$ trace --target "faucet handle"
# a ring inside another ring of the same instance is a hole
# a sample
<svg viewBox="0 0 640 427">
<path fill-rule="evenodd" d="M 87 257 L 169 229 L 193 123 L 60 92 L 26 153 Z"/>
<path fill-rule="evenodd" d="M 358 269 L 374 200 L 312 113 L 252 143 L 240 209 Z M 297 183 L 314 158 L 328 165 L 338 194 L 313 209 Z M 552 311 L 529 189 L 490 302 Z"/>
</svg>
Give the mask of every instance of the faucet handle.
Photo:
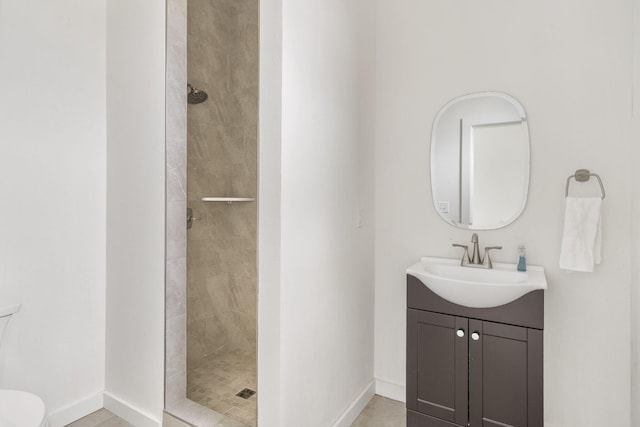
<svg viewBox="0 0 640 427">
<path fill-rule="evenodd" d="M 455 243 L 451 245 L 454 247 L 459 247 L 464 249 L 464 252 L 461 261 L 461 265 L 464 265 L 465 263 L 465 255 L 468 263 L 470 260 L 468 249 L 468 245 L 457 244 Z"/>
<path fill-rule="evenodd" d="M 489 252 L 491 250 L 501 250 L 503 246 L 492 246 L 490 247 L 485 247 L 485 251 L 484 256 L 483 265 L 487 266 L 488 269 L 492 269 L 493 267 Z"/>
</svg>

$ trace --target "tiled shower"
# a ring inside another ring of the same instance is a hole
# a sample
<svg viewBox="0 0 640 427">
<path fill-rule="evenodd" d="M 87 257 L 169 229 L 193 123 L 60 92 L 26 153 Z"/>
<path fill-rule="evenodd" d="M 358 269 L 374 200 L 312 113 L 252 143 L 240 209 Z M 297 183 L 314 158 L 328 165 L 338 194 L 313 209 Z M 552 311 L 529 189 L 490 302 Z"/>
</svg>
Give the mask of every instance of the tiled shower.
<svg viewBox="0 0 640 427">
<path fill-rule="evenodd" d="M 186 97 L 172 105 L 171 86 L 178 88 L 185 78 L 190 86 L 207 94 L 207 100 L 186 106 L 186 140 L 179 144 L 168 139 L 168 201 L 172 199 L 171 176 L 186 173 L 186 192 L 181 208 L 190 208 L 191 224 L 183 238 L 186 245 L 186 273 L 173 274 L 172 261 L 167 257 L 167 411 L 193 423 L 192 417 L 206 417 L 209 421 L 201 425 L 256 426 L 256 395 L 246 390 L 256 391 L 257 217 L 258 37 L 258 0 L 173 0 L 168 3 L 171 20 L 168 33 L 168 127 L 172 122 L 172 115 L 183 116 L 185 111 L 173 106 L 182 104 Z M 175 296 L 181 294 L 180 287 L 187 292 L 176 311 L 172 307 Z M 178 236 L 172 229 L 170 202 L 168 208 L 168 236 Z M 173 315 L 185 301 L 186 307 L 183 320 Z M 180 158 L 172 155 L 172 150 L 182 153 Z M 182 64 L 186 58 L 186 74 Z M 186 146 L 181 152 L 176 146 Z"/>
<path fill-rule="evenodd" d="M 186 339 L 185 345 L 186 398 L 207 408 L 235 423 L 223 425 L 255 426 L 257 397 L 244 389 L 256 391 L 257 217 L 258 37 L 258 0 L 188 0 L 186 20 L 186 79 L 192 87 L 209 95 L 205 101 L 188 105 L 186 116 L 186 207 L 191 209 L 192 221 L 186 235 Z M 170 396 L 183 390 L 169 375 L 167 409 L 187 419 L 183 411 L 186 406 Z M 168 325 L 168 373 L 172 372 L 171 344 L 181 340 L 171 333 L 171 321 Z M 244 390 L 244 396 L 235 396 Z"/>
</svg>

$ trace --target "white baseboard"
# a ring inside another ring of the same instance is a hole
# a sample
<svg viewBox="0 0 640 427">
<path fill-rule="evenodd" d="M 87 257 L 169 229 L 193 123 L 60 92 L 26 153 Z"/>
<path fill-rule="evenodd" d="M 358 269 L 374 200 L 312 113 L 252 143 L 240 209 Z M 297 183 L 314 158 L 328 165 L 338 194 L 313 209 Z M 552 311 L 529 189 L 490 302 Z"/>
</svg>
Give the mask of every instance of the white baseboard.
<svg viewBox="0 0 640 427">
<path fill-rule="evenodd" d="M 162 427 L 162 421 L 161 421 L 108 392 L 104 392 L 104 408 L 105 408 L 126 421 L 138 427 Z"/>
<path fill-rule="evenodd" d="M 333 425 L 332 427 L 349 427 L 356 419 L 373 397 L 375 393 L 375 382 L 373 379 L 355 399 L 352 403 Z"/>
<path fill-rule="evenodd" d="M 403 385 L 393 383 L 379 379 L 375 379 L 375 393 L 381 396 L 394 400 L 401 402 L 406 403 L 406 387 Z"/>
<path fill-rule="evenodd" d="M 103 392 L 99 391 L 90 396 L 52 412 L 48 414 L 49 424 L 50 427 L 63 427 L 102 408 L 103 406 Z"/>
</svg>

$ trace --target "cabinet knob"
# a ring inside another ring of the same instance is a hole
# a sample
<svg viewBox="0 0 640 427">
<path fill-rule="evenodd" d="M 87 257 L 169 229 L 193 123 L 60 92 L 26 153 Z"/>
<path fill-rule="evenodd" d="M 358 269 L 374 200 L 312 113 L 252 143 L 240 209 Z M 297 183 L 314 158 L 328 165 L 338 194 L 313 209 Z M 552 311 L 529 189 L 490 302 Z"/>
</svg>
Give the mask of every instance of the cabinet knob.
<svg viewBox="0 0 640 427">
<path fill-rule="evenodd" d="M 458 337 L 464 337 L 465 335 L 465 331 L 462 329 L 458 329 L 456 333 Z"/>
<path fill-rule="evenodd" d="M 480 339 L 480 334 L 477 332 L 473 332 L 471 336 L 472 340 L 477 341 Z"/>
</svg>

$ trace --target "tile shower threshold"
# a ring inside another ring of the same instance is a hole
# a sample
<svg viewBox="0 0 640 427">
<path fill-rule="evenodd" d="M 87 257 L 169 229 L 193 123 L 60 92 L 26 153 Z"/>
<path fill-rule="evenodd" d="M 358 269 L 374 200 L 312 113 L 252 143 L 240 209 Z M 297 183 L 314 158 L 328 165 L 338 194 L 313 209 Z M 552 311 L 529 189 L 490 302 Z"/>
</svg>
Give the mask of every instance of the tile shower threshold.
<svg viewBox="0 0 640 427">
<path fill-rule="evenodd" d="M 232 419 L 209 408 L 186 398 L 178 402 L 176 402 L 165 408 L 165 412 L 189 425 L 196 427 L 247 427 L 246 425 L 238 421 Z"/>
</svg>

